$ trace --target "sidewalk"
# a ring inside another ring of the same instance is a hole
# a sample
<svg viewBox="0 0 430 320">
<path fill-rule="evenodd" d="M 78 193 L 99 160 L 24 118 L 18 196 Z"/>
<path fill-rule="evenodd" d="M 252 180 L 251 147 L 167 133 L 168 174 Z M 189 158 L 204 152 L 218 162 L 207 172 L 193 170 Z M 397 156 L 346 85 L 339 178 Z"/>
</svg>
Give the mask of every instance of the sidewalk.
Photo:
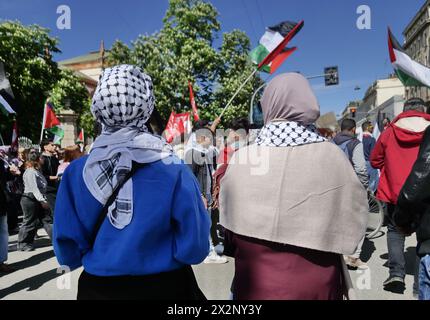
<svg viewBox="0 0 430 320">
<path fill-rule="evenodd" d="M 32 252 L 16 252 L 16 246 L 17 235 L 12 235 L 9 240 L 9 263 L 19 270 L 11 274 L 0 276 L 0 299 L 25 300 L 29 299 L 36 300 L 76 300 L 78 278 L 83 269 L 76 270 L 70 274 L 70 281 L 60 281 L 57 271 L 58 265 L 51 246 L 46 235 L 36 240 L 36 250 Z M 370 273 L 365 273 L 361 271 L 350 271 L 351 277 L 356 290 L 357 297 L 361 300 L 414 300 L 412 292 L 416 241 L 414 236 L 406 239 L 406 257 L 407 265 L 406 290 L 403 295 L 387 292 L 383 290 L 382 284 L 388 276 L 386 234 L 380 237 L 371 241 L 366 241 L 364 245 L 362 259 L 368 262 Z M 225 264 L 202 264 L 193 267 L 199 284 L 208 299 L 213 300 L 224 300 L 229 298 L 230 288 L 234 272 L 234 261 L 229 258 L 229 262 Z M 44 234 L 44 230 L 38 230 L 39 234 Z M 370 289 L 365 287 L 370 284 Z"/>
<path fill-rule="evenodd" d="M 70 273 L 70 280 L 64 281 L 60 278 L 61 270 L 57 270 L 59 266 L 45 231 L 41 229 L 37 232 L 44 237 L 35 240 L 36 250 L 32 252 L 20 252 L 16 251 L 17 234 L 9 237 L 9 258 L 8 263 L 17 268 L 16 272 L 6 275 L 0 275 L 0 299 L 11 300 L 75 300 L 77 295 L 77 290 L 78 280 L 83 268 L 80 268 Z M 213 300 L 225 300 L 229 298 L 231 282 L 233 277 L 234 269 L 234 263 L 230 258 L 228 264 L 202 264 L 193 267 L 200 287 L 208 299 Z"/>
<path fill-rule="evenodd" d="M 350 271 L 351 277 L 358 300 L 416 300 L 413 296 L 414 271 L 416 260 L 415 248 L 417 243 L 415 235 L 406 238 L 405 247 L 406 271 L 406 291 L 402 294 L 396 294 L 383 290 L 383 282 L 389 277 L 387 241 L 386 236 L 387 228 L 382 229 L 383 234 L 378 238 L 371 240 L 366 240 L 363 246 L 362 260 L 369 265 L 369 271 L 365 273 L 364 271 Z M 366 282 L 370 279 L 369 283 Z"/>
</svg>

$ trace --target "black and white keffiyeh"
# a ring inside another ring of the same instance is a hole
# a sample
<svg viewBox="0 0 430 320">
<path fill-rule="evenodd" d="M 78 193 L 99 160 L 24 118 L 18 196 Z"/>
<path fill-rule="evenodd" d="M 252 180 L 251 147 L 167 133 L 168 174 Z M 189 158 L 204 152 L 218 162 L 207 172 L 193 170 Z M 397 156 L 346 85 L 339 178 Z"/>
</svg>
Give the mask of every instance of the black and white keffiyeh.
<svg viewBox="0 0 430 320">
<path fill-rule="evenodd" d="M 86 162 L 83 172 L 84 181 L 88 189 L 97 200 L 104 205 L 112 194 L 114 189 L 131 170 L 133 161 L 139 163 L 149 163 L 161 160 L 172 155 L 172 149 L 163 138 L 148 133 L 146 123 L 149 119 L 154 108 L 155 100 L 153 94 L 152 80 L 137 67 L 129 65 L 122 65 L 106 69 L 101 76 L 93 98 L 91 110 L 97 121 L 101 122 L 103 126 L 102 134 L 97 138 L 92 147 L 91 152 Z M 108 210 L 108 217 L 111 224 L 118 229 L 123 229 L 131 222 L 133 215 L 133 189 L 132 178 L 121 188 L 116 199 Z"/>
<path fill-rule="evenodd" d="M 286 121 L 280 122 L 271 122 L 263 127 L 259 135 L 256 140 L 256 144 L 261 146 L 276 147 L 291 147 L 327 141 L 326 139 L 319 135 L 317 129 L 314 125 L 303 126 L 296 122 Z"/>
</svg>

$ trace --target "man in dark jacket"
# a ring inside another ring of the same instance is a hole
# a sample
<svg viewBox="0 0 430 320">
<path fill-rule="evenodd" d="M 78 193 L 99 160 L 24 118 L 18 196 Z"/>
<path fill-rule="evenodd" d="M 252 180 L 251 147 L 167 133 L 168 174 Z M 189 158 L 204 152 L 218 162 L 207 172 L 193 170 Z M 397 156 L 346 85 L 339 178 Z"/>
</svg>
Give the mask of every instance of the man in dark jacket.
<svg viewBox="0 0 430 320">
<path fill-rule="evenodd" d="M 418 240 L 417 253 L 421 260 L 419 274 L 419 296 L 420 300 L 430 300 L 430 126 L 426 131 L 420 149 L 417 161 L 414 165 L 411 173 L 401 191 L 398 198 L 397 206 L 394 212 L 393 219 L 396 225 L 403 234 L 409 235 L 416 231 Z"/>
<path fill-rule="evenodd" d="M 46 196 L 52 213 L 55 209 L 56 196 L 58 189 L 58 180 L 57 173 L 59 165 L 59 161 L 55 155 L 55 150 L 56 148 L 53 142 L 48 140 L 43 140 L 41 144 L 42 155 L 41 158 L 42 162 L 41 171 L 45 178 L 48 183 Z"/>
<path fill-rule="evenodd" d="M 344 119 L 341 124 L 341 132 L 334 137 L 333 142 L 345 153 L 353 167 L 356 174 L 364 188 L 368 189 L 369 183 L 364 153 L 364 149 L 362 143 L 355 137 L 356 133 L 356 122 L 352 119 Z M 353 255 L 346 258 L 346 264 L 350 267 L 364 270 L 368 269 L 367 264 L 360 259 L 363 243 L 364 245 L 365 235 L 364 235 L 358 246 L 356 251 Z"/>
<path fill-rule="evenodd" d="M 218 150 L 214 145 L 214 135 L 216 128 L 220 121 L 218 118 L 210 127 L 209 122 L 204 120 L 201 120 L 194 124 L 193 133 L 189 140 L 185 149 L 185 161 L 189 166 L 198 181 L 203 201 L 211 218 L 212 226 L 211 228 L 216 226 L 216 221 L 213 220 L 211 207 L 212 203 L 213 174 L 216 169 L 216 160 L 219 154 Z M 211 236 L 210 240 L 210 253 L 203 263 L 214 263 L 219 264 L 228 262 L 226 258 L 218 255 L 215 249 L 213 241 Z"/>
<path fill-rule="evenodd" d="M 6 178 L 7 172 L 3 162 L 0 158 L 0 273 L 9 273 L 15 271 L 15 270 L 5 263 L 7 261 L 8 253 L 8 239 L 7 214 L 6 210 L 7 206 L 7 201 Z"/>
<path fill-rule="evenodd" d="M 387 226 L 388 230 L 387 235 L 389 277 L 384 283 L 384 290 L 400 293 L 404 292 L 405 288 L 405 264 L 404 249 L 405 239 L 404 235 L 398 232 L 392 220 L 394 210 L 398 200 L 398 195 L 408 176 L 417 158 L 420 146 L 423 140 L 424 132 L 430 124 L 430 116 L 425 113 L 426 107 L 423 100 L 416 98 L 412 98 L 405 102 L 404 111 L 392 121 L 387 129 L 381 134 L 371 155 L 370 159 L 372 167 L 382 170 L 377 192 L 377 198 L 387 204 Z"/>
<path fill-rule="evenodd" d="M 374 193 L 376 192 L 379 179 L 379 175 L 378 170 L 373 168 L 370 163 L 370 156 L 375 146 L 376 141 L 372 134 L 373 134 L 373 128 L 372 124 L 368 121 L 362 124 L 363 136 L 362 142 L 363 146 L 365 160 L 366 162 L 367 171 L 369 178 L 369 189 Z"/>
<path fill-rule="evenodd" d="M 356 122 L 352 119 L 344 119 L 341 124 L 341 131 L 333 140 L 334 143 L 342 149 L 349 159 L 358 177 L 364 188 L 368 189 L 369 182 L 366 165 L 364 154 L 364 149 L 362 144 L 356 137 Z"/>
</svg>

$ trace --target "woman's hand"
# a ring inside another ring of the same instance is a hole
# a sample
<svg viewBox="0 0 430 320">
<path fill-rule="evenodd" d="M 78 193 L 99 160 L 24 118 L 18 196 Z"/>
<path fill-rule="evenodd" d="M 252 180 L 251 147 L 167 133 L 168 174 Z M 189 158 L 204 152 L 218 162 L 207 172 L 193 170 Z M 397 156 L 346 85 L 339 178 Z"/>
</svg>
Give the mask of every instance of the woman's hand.
<svg viewBox="0 0 430 320">
<path fill-rule="evenodd" d="M 208 210 L 208 205 L 206 197 L 202 195 L 202 200 L 204 204 L 206 210 L 207 208 Z"/>
<path fill-rule="evenodd" d="M 46 210 L 50 209 L 50 207 L 48 203 L 46 202 L 41 202 L 41 204 L 42 208 Z"/>
</svg>

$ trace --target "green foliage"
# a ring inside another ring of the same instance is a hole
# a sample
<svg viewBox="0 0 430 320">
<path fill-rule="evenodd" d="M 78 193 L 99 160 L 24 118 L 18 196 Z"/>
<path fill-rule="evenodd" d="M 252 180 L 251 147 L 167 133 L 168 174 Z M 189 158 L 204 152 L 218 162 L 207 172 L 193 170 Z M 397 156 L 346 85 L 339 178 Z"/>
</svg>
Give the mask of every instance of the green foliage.
<svg viewBox="0 0 430 320">
<path fill-rule="evenodd" d="M 90 98 L 87 98 L 87 103 L 79 115 L 78 122 L 78 126 L 79 128 L 83 128 L 85 133 L 85 137 L 95 137 L 95 131 L 94 133 L 95 124 L 95 120 L 90 110 L 91 102 Z"/>
<path fill-rule="evenodd" d="M 190 111 L 189 101 L 188 80 L 192 83 L 201 119 L 214 120 L 219 114 L 241 84 L 254 69 L 248 57 L 250 42 L 246 34 L 238 30 L 223 34 L 221 48 L 215 48 L 213 43 L 219 37 L 220 25 L 216 8 L 211 3 L 201 0 L 169 0 L 169 7 L 163 20 L 164 26 L 161 30 L 151 35 L 140 35 L 129 47 L 118 39 L 110 49 L 107 64 L 129 63 L 141 66 L 153 79 L 157 108 L 165 122 L 173 109 L 180 111 Z M 49 31 L 36 25 L 24 26 L 18 22 L 5 21 L 0 24 L 0 60 L 4 62 L 17 102 L 21 109 L 17 117 L 21 134 L 37 141 L 39 136 L 45 101 L 50 96 L 57 111 L 69 107 L 79 114 L 78 124 L 90 136 L 93 131 L 94 121 L 90 111 L 90 103 L 85 88 L 71 72 L 61 71 L 53 60 L 51 54 L 60 52 L 57 39 L 50 36 Z M 234 118 L 248 115 L 250 99 L 254 91 L 262 82 L 257 74 L 242 90 L 224 116 L 222 124 L 224 125 Z M 10 118 L 7 123 L 2 120 L 2 132 L 11 131 Z"/>
<path fill-rule="evenodd" d="M 219 114 L 241 84 L 251 73 L 254 69 L 248 57 L 250 49 L 250 42 L 246 34 L 238 30 L 224 34 L 221 48 L 214 48 L 213 43 L 220 29 L 220 24 L 217 19 L 218 13 L 212 4 L 199 0 L 169 0 L 169 7 L 163 20 L 165 26 L 158 32 L 151 35 L 140 35 L 130 49 L 123 43 L 117 40 L 110 51 L 110 64 L 131 63 L 141 66 L 153 79 L 157 108 L 164 120 L 168 119 L 172 109 L 179 109 L 176 111 L 190 110 L 189 102 L 188 79 L 192 82 L 198 108 L 202 119 L 214 120 Z M 241 92 L 223 118 L 224 125 L 233 118 L 247 115 L 252 94 L 262 81 L 256 75 Z"/>
<path fill-rule="evenodd" d="M 72 109 L 79 117 L 77 123 L 78 127 L 84 129 L 87 136 L 94 136 L 94 119 L 90 111 L 91 101 L 89 97 L 88 92 L 85 86 L 71 70 L 61 70 L 61 79 L 56 83 L 51 91 L 50 99 L 54 106 L 56 111 L 60 111 L 66 109 Z"/>
<path fill-rule="evenodd" d="M 7 21 L 0 24 L 0 59 L 5 65 L 9 78 L 17 103 L 20 108 L 17 118 L 19 124 L 25 124 L 20 126 L 20 133 L 25 136 L 29 137 L 36 141 L 40 131 L 41 124 L 43 113 L 44 103 L 53 85 L 60 77 L 60 72 L 55 62 L 52 61 L 51 53 L 61 52 L 57 47 L 58 40 L 49 36 L 49 30 L 36 25 L 32 25 L 27 27 L 18 22 Z M 11 129 L 11 118 L 8 121 L 2 122 L 3 126 L 2 131 L 8 133 Z"/>
<path fill-rule="evenodd" d="M 112 47 L 107 58 L 107 64 L 110 65 L 116 64 L 116 62 L 121 61 L 121 63 L 132 64 L 131 57 L 131 51 L 124 43 L 119 40 L 116 40 L 112 46 Z"/>
<path fill-rule="evenodd" d="M 56 111 L 60 111 L 66 109 L 70 109 L 74 111 L 78 114 L 88 105 L 88 92 L 84 84 L 80 82 L 78 77 L 74 75 L 71 70 L 61 70 L 60 75 L 60 80 L 55 83 L 51 91 L 50 98 L 55 107 Z"/>
<path fill-rule="evenodd" d="M 38 142 L 41 128 L 44 107 L 46 99 L 50 97 L 57 112 L 69 107 L 80 115 L 78 124 L 82 124 L 87 133 L 92 133 L 93 127 L 89 120 L 88 116 L 90 105 L 88 91 L 72 71 L 60 70 L 50 54 L 61 52 L 58 48 L 58 40 L 49 36 L 49 30 L 36 25 L 25 26 L 18 22 L 7 21 L 0 24 L 0 60 L 4 62 L 16 101 L 20 109 L 17 115 L 17 119 L 19 126 L 20 134 Z M 11 131 L 11 117 L 5 121 L 2 120 L 2 131 L 7 137 Z"/>
</svg>

